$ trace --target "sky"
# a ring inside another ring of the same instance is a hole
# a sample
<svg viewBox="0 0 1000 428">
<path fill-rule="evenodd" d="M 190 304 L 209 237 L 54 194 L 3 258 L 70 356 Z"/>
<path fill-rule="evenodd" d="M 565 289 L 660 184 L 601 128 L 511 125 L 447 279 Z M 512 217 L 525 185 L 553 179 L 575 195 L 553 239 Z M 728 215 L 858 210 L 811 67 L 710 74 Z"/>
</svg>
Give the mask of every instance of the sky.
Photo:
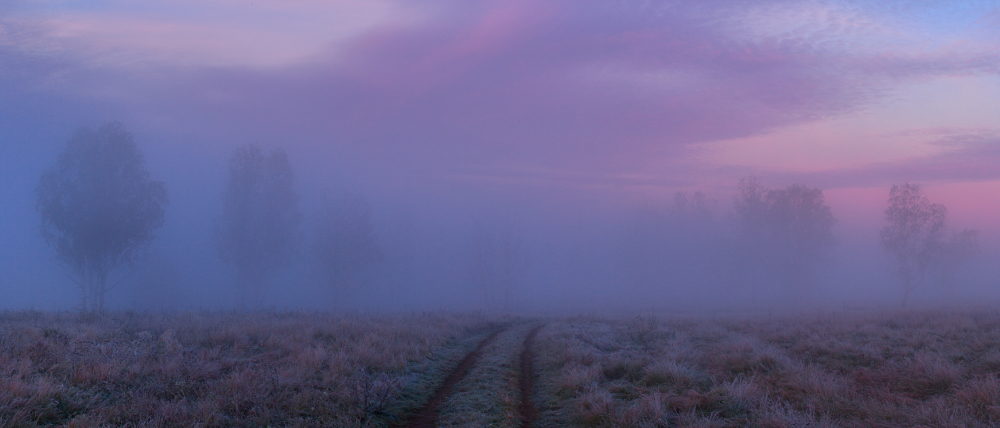
<svg viewBox="0 0 1000 428">
<path fill-rule="evenodd" d="M 150 0 L 146 1 L 2 0 L 0 12 L 0 282 L 20 305 L 44 305 L 55 286 L 34 287 L 25 283 L 65 283 L 45 265 L 52 252 L 38 239 L 33 187 L 75 129 L 121 120 L 141 144 L 152 174 L 167 183 L 172 200 L 161 244 L 178 259 L 184 270 L 212 271 L 211 226 L 225 180 L 225 161 L 235 147 L 252 142 L 286 149 L 296 169 L 305 206 L 326 189 L 345 189 L 368 196 L 381 222 L 460 224 L 478 213 L 504 211 L 540 221 L 536 228 L 564 228 L 563 235 L 643 205 L 668 201 L 675 192 L 702 190 L 726 206 L 740 177 L 756 175 L 773 188 L 798 183 L 823 189 L 840 226 L 868 233 L 877 229 L 890 185 L 905 182 L 921 183 L 934 201 L 946 203 L 953 223 L 998 237 L 995 220 L 1000 204 L 1000 1 L 746 1 L 434 0 L 417 3 L 387 0 L 337 1 Z M 204 281 L 225 281 L 217 271 Z"/>
</svg>

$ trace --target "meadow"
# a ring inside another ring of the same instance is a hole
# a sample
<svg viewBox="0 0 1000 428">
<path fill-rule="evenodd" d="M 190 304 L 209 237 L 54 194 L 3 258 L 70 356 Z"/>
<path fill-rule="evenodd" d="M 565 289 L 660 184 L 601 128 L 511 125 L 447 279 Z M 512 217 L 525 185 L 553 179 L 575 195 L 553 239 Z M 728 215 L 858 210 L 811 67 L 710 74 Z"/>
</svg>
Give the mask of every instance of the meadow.
<svg viewBox="0 0 1000 428">
<path fill-rule="evenodd" d="M 703 317 L 656 314 L 608 316 L 519 317 L 447 313 L 387 315 L 251 312 L 110 313 L 99 317 L 68 313 L 8 312 L 0 316 L 0 426 L 234 426 L 447 427 L 989 427 L 1000 419 L 1000 312 L 989 310 L 942 309 Z M 526 416 L 522 391 L 528 391 L 534 414 Z M 534 355 L 529 366 L 522 365 L 522 355 Z M 523 389 L 525 371 L 531 382 Z"/>
<path fill-rule="evenodd" d="M 392 411 L 406 412 L 420 406 L 434 385 L 474 344 L 478 334 L 495 327 L 485 316 L 430 313 L 402 316 L 371 316 L 265 312 L 148 314 L 114 313 L 102 316 L 85 316 L 69 313 L 9 312 L 0 316 L 0 427 L 56 426 L 373 426 L 393 421 Z"/>
<path fill-rule="evenodd" d="M 944 310 L 880 313 L 739 317 L 723 319 L 661 319 L 651 316 L 622 320 L 577 319 L 553 322 L 538 335 L 541 378 L 545 383 L 538 398 L 545 409 L 541 426 L 630 427 L 960 427 L 995 426 L 1000 417 L 1000 316 L 997 312 Z"/>
</svg>

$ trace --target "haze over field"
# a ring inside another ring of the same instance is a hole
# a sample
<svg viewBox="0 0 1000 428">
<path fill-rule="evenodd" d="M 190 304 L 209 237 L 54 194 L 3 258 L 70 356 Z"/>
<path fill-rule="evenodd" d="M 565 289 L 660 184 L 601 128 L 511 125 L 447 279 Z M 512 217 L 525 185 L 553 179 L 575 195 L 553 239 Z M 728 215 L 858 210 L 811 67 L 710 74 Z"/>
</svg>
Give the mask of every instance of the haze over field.
<svg viewBox="0 0 1000 428">
<path fill-rule="evenodd" d="M 978 253 L 939 267 L 908 296 L 912 305 L 1000 302 L 1000 226 L 1000 3 L 993 1 L 479 1 L 187 1 L 12 1 L 0 5 L 0 309 L 71 309 L 79 302 L 79 291 L 57 262 L 56 250 L 41 237 L 36 188 L 78 130 L 118 121 L 132 134 L 152 179 L 163 182 L 170 197 L 163 221 L 132 275 L 106 296 L 112 308 L 228 308 L 249 303 L 280 308 L 385 310 L 472 309 L 527 311 L 772 308 L 795 306 L 899 305 L 904 288 L 880 235 L 892 184 L 917 183 L 930 201 L 948 208 L 943 243 L 965 228 L 978 230 Z M 250 145 L 286 152 L 301 220 L 289 262 L 274 269 L 252 297 L 219 244 L 234 153 Z M 819 188 L 834 221 L 824 236 L 822 206 L 816 206 L 811 238 L 782 229 L 782 211 Z M 747 190 L 757 189 L 768 209 L 747 209 Z"/>
</svg>

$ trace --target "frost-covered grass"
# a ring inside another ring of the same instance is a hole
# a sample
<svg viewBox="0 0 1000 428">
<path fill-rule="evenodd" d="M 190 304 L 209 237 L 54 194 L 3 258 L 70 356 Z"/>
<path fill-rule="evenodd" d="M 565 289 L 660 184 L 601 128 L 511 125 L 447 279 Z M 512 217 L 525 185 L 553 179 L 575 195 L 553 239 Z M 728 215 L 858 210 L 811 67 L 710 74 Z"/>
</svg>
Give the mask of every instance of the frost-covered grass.
<svg viewBox="0 0 1000 428">
<path fill-rule="evenodd" d="M 457 383 L 441 409 L 440 426 L 519 427 L 519 361 L 525 336 L 538 321 L 440 313 L 393 316 L 336 315 L 308 313 L 243 313 L 111 314 L 97 318 L 65 313 L 10 312 L 0 315 L 0 426 L 299 426 L 394 427 L 421 408 L 459 361 L 496 328 L 507 327 L 483 352 L 465 379 Z M 914 311 L 889 314 L 826 315 L 716 319 L 651 317 L 549 319 L 534 340 L 536 427 L 800 427 L 961 427 L 996 426 L 1000 415 L 1000 313 L 992 311 Z"/>
<path fill-rule="evenodd" d="M 309 313 L 198 313 L 152 314 L 114 313 L 95 318 L 66 313 L 8 312 L 0 315 L 0 426 L 35 426 L 56 425 L 83 426 L 387 426 L 423 403 L 431 388 L 476 344 L 476 339 L 493 324 L 483 316 L 432 313 L 402 316 L 329 315 Z"/>
<path fill-rule="evenodd" d="M 634 318 L 622 319 L 574 319 L 550 323 L 536 339 L 541 377 L 542 417 L 537 426 L 632 427 L 696 426 L 701 427 L 796 427 L 800 426 L 883 427 L 960 427 L 995 426 L 1000 417 L 1000 314 L 994 312 L 925 311 L 888 314 L 789 317 L 771 320 L 767 317 L 722 320 Z"/>
<path fill-rule="evenodd" d="M 465 378 L 457 384 L 452 394 L 443 406 L 439 423 L 439 427 L 482 427 L 515 428 L 520 426 L 519 404 L 520 400 L 519 380 L 520 360 L 524 340 L 533 324 L 521 322 L 513 325 L 502 333 L 489 345 L 484 348 L 477 363 Z"/>
</svg>

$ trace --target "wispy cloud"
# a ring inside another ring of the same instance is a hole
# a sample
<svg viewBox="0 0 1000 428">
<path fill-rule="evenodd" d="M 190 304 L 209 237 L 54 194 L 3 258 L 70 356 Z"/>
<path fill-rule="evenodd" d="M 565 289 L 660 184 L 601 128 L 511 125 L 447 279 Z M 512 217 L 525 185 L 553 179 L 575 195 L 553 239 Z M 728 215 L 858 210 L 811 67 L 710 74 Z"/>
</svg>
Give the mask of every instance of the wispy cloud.
<svg viewBox="0 0 1000 428">
<path fill-rule="evenodd" d="M 992 36 L 996 12 L 984 7 L 944 11 L 945 22 L 931 21 L 909 2 L 757 1 L 655 2 L 539 1 L 503 0 L 472 3 L 442 0 L 415 5 L 401 2 L 265 2 L 255 7 L 242 2 L 218 0 L 206 2 L 110 2 L 92 8 L 57 6 L 22 10 L 0 21 L 0 58 L 16 58 L 20 65 L 0 64 L 0 73 L 56 83 L 43 86 L 115 106 L 137 122 L 175 123 L 190 133 L 229 133 L 232 139 L 255 138 L 290 140 L 304 149 L 348 154 L 389 169 L 464 175 L 470 165 L 484 165 L 514 172 L 534 168 L 567 172 L 559 177 L 645 177 L 651 166 L 669 157 L 677 181 L 687 172 L 728 168 L 722 164 L 694 166 L 686 157 L 701 143 L 745 137 L 869 108 L 901 82 L 947 76 L 997 73 L 1000 68 L 1000 43 Z M 934 161 L 943 168 L 976 158 L 960 149 Z M 894 174 L 931 167 L 896 166 Z"/>
<path fill-rule="evenodd" d="M 989 130 L 938 129 L 913 130 L 912 132 L 933 137 L 928 143 L 943 149 L 938 153 L 890 162 L 883 162 L 847 168 L 841 168 L 806 174 L 794 174 L 786 179 L 806 180 L 829 188 L 885 186 L 903 182 L 956 182 L 1000 180 L 1000 132 Z"/>
<path fill-rule="evenodd" d="M 82 65 L 111 68 L 146 66 L 185 68 L 231 66 L 262 67 L 280 66 L 305 62 L 374 26 L 420 20 L 419 14 L 402 15 L 407 9 L 381 1 L 301 2 L 238 2 L 222 0 L 211 0 L 202 2 L 185 1 L 167 2 L 67 2 L 25 3 L 0 21 L 1 29 L 31 29 L 31 37 L 7 37 L 1 43 L 41 55 L 59 54 L 80 61 Z"/>
</svg>

